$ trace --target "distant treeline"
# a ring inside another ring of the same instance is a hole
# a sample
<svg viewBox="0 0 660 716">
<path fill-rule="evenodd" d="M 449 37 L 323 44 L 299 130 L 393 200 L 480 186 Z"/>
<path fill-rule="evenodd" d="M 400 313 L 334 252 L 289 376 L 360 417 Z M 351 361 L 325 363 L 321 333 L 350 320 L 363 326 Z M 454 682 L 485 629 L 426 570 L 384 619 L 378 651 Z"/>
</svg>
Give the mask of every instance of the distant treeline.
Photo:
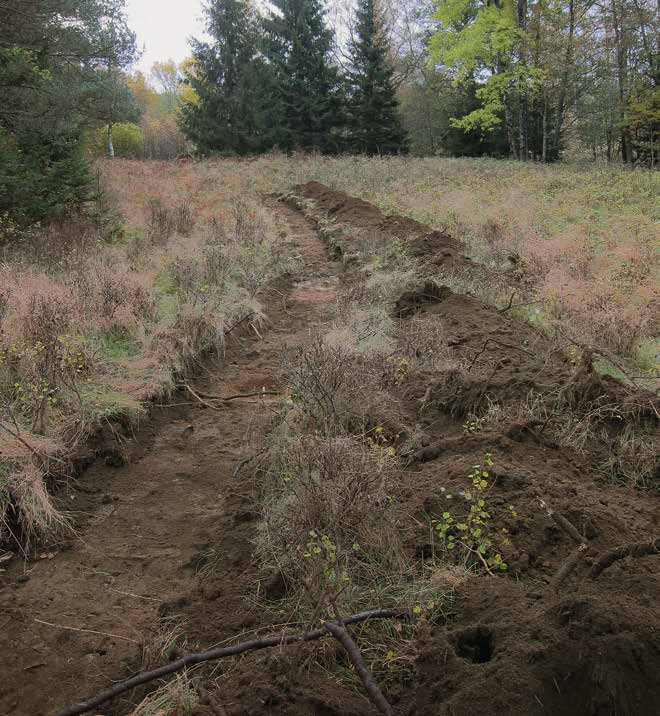
<svg viewBox="0 0 660 716">
<path fill-rule="evenodd" d="M 250 0 L 211 0 L 206 7 L 207 29 L 213 39 L 210 43 L 193 41 L 193 62 L 188 65 L 184 80 L 194 91 L 194 100 L 183 104 L 181 112 L 183 130 L 201 152 L 254 153 L 271 149 L 378 154 L 407 152 L 407 142 L 399 114 L 389 40 L 377 0 L 358 0 L 352 19 L 344 66 L 337 61 L 335 35 L 327 20 L 324 4 L 321 0 L 272 0 L 271 7 L 265 14 L 258 13 Z"/>
<path fill-rule="evenodd" d="M 192 40 L 192 56 L 178 66 L 172 62 L 155 63 L 151 83 L 131 68 L 137 58 L 136 40 L 125 19 L 125 0 L 0 0 L 0 237 L 15 225 L 53 217 L 89 199 L 91 184 L 86 152 L 139 157 L 170 159 L 185 153 L 241 155 L 273 150 L 336 153 L 490 156 L 550 162 L 569 157 L 617 160 L 632 166 L 655 166 L 660 122 L 659 22 L 655 0 L 313 0 L 273 0 L 262 10 L 254 0 L 207 0 L 205 14 L 209 41 Z"/>
<path fill-rule="evenodd" d="M 379 153 L 408 150 L 415 155 L 489 155 L 550 162 L 567 157 L 619 160 L 631 165 L 655 166 L 660 122 L 660 30 L 656 0 L 327 0 L 273 0 L 266 11 L 258 12 L 252 0 L 210 0 L 207 10 L 207 25 L 212 42 L 193 42 L 193 58 L 184 79 L 198 96 L 198 105 L 182 107 L 183 128 L 202 151 L 252 152 L 270 148 Z"/>
</svg>

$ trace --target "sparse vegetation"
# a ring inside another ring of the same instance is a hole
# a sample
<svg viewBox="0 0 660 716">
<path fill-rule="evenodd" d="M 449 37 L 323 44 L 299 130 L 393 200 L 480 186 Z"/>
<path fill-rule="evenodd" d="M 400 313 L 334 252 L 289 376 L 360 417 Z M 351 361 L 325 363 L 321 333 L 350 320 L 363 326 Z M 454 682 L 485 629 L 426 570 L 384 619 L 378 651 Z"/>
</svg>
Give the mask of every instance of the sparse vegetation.
<svg viewBox="0 0 660 716">
<path fill-rule="evenodd" d="M 238 201 L 228 192 L 223 216 L 204 214 L 190 195 L 166 203 L 162 195 L 150 194 L 144 202 L 144 214 L 127 228 L 127 239 L 107 241 L 101 233 L 71 244 L 64 239 L 58 258 L 47 266 L 30 260 L 30 252 L 15 249 L 0 268 L 2 286 L 0 362 L 1 419 L 7 427 L 2 439 L 20 446 L 6 454 L 15 455 L 2 495 L 0 540 L 12 536 L 30 543 L 53 536 L 67 521 L 48 494 L 45 483 L 51 468 L 42 455 L 43 438 L 51 444 L 47 452 L 64 460 L 100 425 L 124 416 L 135 419 L 144 413 L 144 402 L 172 390 L 176 375 L 193 368 L 202 355 L 212 352 L 222 357 L 226 330 L 243 319 L 257 325 L 266 318 L 258 296 L 273 279 L 295 266 L 288 245 L 267 213 L 246 192 Z M 34 229 L 26 241 L 38 241 L 38 230 Z M 20 525 L 21 537 L 16 536 L 11 525 Z"/>
<path fill-rule="evenodd" d="M 492 628 L 484 626 L 453 634 L 456 598 L 503 595 L 510 580 L 528 591 L 562 573 L 551 589 L 583 574 L 581 558 L 597 529 L 632 533 L 631 512 L 620 520 L 597 500 L 601 494 L 633 505 L 635 491 L 657 487 L 657 402 L 639 386 L 652 384 L 652 371 L 633 373 L 636 343 L 614 342 L 598 319 L 575 340 L 563 337 L 589 316 L 548 307 L 539 278 L 520 251 L 511 260 L 505 230 L 483 223 L 483 242 L 449 221 L 437 220 L 436 232 L 401 217 L 388 217 L 345 196 L 327 205 L 293 193 L 282 197 L 308 216 L 337 262 L 338 287 L 303 340 L 283 339 L 278 389 L 240 388 L 240 398 L 257 398 L 260 431 L 272 409 L 272 426 L 259 435 L 258 451 L 237 463 L 231 485 L 242 485 L 235 520 L 224 529 L 230 544 L 203 544 L 197 577 L 214 600 L 236 564 L 255 578 L 240 587 L 262 622 L 254 629 L 310 631 L 342 616 L 379 608 L 405 611 L 412 619 L 367 621 L 350 635 L 387 698 L 415 686 L 427 643 L 450 657 L 481 663 L 490 658 Z M 392 189 L 413 163 L 403 160 L 343 160 L 273 156 L 249 162 L 217 161 L 171 165 L 118 161 L 102 165 L 104 201 L 127 217 L 121 230 L 71 242 L 44 263 L 28 249 L 39 241 L 38 230 L 26 237 L 26 251 L 8 251 L 2 305 L 2 390 L 4 415 L 0 428 L 0 529 L 27 551 L 65 528 L 67 516 L 47 488 L 67 474 L 67 457 L 100 425 L 144 415 L 149 399 L 169 393 L 207 357 L 222 359 L 228 334 L 237 326 L 267 328 L 264 288 L 301 266 L 276 211 L 268 210 L 254 196 L 307 173 L 351 186 L 369 180 L 364 196 L 379 193 L 382 206 L 395 201 Z M 207 673 L 200 669 L 136 694 L 136 716 L 205 709 Z M 302 681 L 328 678 L 335 688 L 362 693 L 364 682 L 338 644 L 327 639 L 292 659 Z M 186 629 L 165 632 L 145 649 L 143 670 L 174 658 Z M 262 662 L 255 654 L 219 673 L 230 691 L 250 669 L 288 669 L 282 654 Z M 324 298 L 302 282 L 289 295 L 278 292 L 286 316 L 295 301 L 294 321 Z M 458 163 L 418 162 L 427 171 L 466 172 L 477 186 L 489 162 Z M 649 277 L 638 273 L 616 300 L 629 300 Z M 225 399 L 190 393 L 209 414 Z M 572 277 L 575 267 L 557 253 L 548 264 Z M 563 538 L 579 535 L 581 549 L 565 558 Z M 509 182 L 527 181 L 530 169 L 510 166 Z M 557 512 L 539 512 L 549 490 Z M 560 508 L 569 516 L 572 531 L 561 533 Z M 639 334 L 648 357 L 651 322 Z M 236 557 L 237 525 L 246 557 Z M 264 399 L 284 393 L 279 406 Z M 552 209 L 538 203 L 541 218 Z M 473 260 L 463 258 L 463 240 Z"/>
</svg>

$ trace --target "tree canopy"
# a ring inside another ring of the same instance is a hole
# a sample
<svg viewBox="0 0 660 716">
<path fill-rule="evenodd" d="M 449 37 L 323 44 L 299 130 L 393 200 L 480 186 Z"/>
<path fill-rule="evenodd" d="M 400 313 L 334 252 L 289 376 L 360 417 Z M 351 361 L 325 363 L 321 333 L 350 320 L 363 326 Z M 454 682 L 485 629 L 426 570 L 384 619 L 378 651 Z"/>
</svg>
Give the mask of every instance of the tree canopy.
<svg viewBox="0 0 660 716">
<path fill-rule="evenodd" d="M 86 127 L 136 116 L 138 111 L 120 72 L 136 57 L 135 36 L 127 26 L 123 0 L 1 0 L 0 12 L 0 212 L 7 212 L 20 220 L 38 220 L 60 212 L 73 203 L 82 201 L 88 192 L 89 176 L 82 155 L 82 134 Z"/>
</svg>

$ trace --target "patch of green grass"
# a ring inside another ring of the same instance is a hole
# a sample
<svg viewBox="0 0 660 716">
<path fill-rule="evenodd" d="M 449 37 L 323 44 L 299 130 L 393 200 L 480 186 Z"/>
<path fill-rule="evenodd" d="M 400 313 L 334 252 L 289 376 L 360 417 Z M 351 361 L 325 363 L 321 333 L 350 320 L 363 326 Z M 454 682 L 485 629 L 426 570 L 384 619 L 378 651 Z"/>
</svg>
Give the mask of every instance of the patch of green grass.
<svg viewBox="0 0 660 716">
<path fill-rule="evenodd" d="M 642 342 L 638 347 L 636 359 L 637 364 L 642 370 L 655 373 L 660 373 L 660 337 L 656 337 L 655 339 Z"/>
<path fill-rule="evenodd" d="M 172 296 L 177 294 L 177 287 L 170 269 L 169 265 L 159 271 L 154 283 L 154 288 L 158 294 Z"/>
<path fill-rule="evenodd" d="M 136 416 L 144 412 L 144 407 L 141 401 L 102 384 L 89 383 L 80 389 L 79 394 L 85 409 L 89 413 L 97 420 L 118 418 L 127 414 Z"/>
<path fill-rule="evenodd" d="M 94 331 L 87 336 L 88 342 L 98 349 L 105 360 L 114 362 L 129 358 L 133 358 L 140 354 L 141 350 L 140 343 L 132 337 L 124 332 L 114 329 L 109 330 L 100 330 Z"/>
</svg>

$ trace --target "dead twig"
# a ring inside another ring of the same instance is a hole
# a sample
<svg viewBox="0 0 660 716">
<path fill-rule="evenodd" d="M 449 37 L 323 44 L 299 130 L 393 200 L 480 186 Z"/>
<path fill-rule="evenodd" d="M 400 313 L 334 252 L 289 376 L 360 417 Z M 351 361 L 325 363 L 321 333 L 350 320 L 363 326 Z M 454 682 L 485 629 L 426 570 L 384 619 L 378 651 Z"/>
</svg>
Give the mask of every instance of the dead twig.
<svg viewBox="0 0 660 716">
<path fill-rule="evenodd" d="M 547 303 L 547 300 L 536 300 L 513 304 L 512 305 L 512 301 L 515 295 L 515 291 L 511 297 L 508 304 L 505 308 L 497 309 L 498 314 L 503 314 L 507 312 L 512 309 L 533 305 Z"/>
<path fill-rule="evenodd" d="M 586 552 L 588 548 L 588 542 L 568 519 L 548 506 L 544 499 L 538 498 L 540 504 L 547 514 L 578 546 L 568 557 L 563 563 L 552 581 L 550 587 L 554 591 L 558 591 L 563 582 L 571 575 Z"/>
<path fill-rule="evenodd" d="M 251 312 L 237 321 L 228 329 L 224 331 L 224 335 L 227 336 L 232 333 L 235 329 L 247 320 L 248 320 L 256 314 Z"/>
<path fill-rule="evenodd" d="M 206 407 L 211 409 L 215 411 L 220 411 L 221 409 L 217 406 L 210 403 L 205 400 L 198 394 L 185 382 L 182 386 L 200 403 Z"/>
<path fill-rule="evenodd" d="M 262 390 L 249 393 L 236 394 L 227 396 L 216 396 L 207 394 L 197 391 L 197 394 L 202 398 L 209 400 L 214 400 L 226 402 L 234 400 L 259 396 L 277 396 L 282 394 L 278 391 Z"/>
<path fill-rule="evenodd" d="M 83 702 L 70 706 L 59 712 L 56 716 L 77 716 L 88 712 L 113 698 L 138 686 L 177 672 L 192 665 L 238 655 L 249 651 L 282 646 L 298 642 L 306 642 L 318 640 L 328 633 L 326 626 L 301 634 L 281 634 L 261 639 L 256 639 L 226 647 L 216 648 L 203 652 L 190 654 L 159 668 L 142 672 L 113 686 L 105 691 Z M 410 614 L 404 611 L 390 610 L 372 610 L 353 615 L 333 623 L 338 627 L 373 619 L 410 619 Z"/>
<path fill-rule="evenodd" d="M 536 354 L 519 346 L 507 343 L 491 338 L 487 338 L 480 350 L 476 353 L 467 369 L 468 373 L 472 368 L 477 360 L 486 350 L 489 344 L 492 343 L 501 347 L 522 352 L 535 359 Z"/>
<path fill-rule="evenodd" d="M 629 556 L 636 558 L 660 554 L 660 537 L 648 541 L 623 545 L 601 555 L 593 566 L 590 575 L 592 579 L 596 579 L 600 574 L 611 566 L 616 562 Z"/>
<path fill-rule="evenodd" d="M 236 467 L 233 472 L 233 478 L 235 479 L 239 474 L 244 467 L 251 462 L 266 452 L 267 452 L 268 448 L 264 448 L 242 460 L 239 463 Z"/>
<path fill-rule="evenodd" d="M 570 521 L 560 514 L 551 509 L 543 499 L 539 498 L 539 502 L 546 512 L 549 517 L 579 545 L 584 544 L 586 547 L 587 541 L 580 533 Z"/>
<path fill-rule="evenodd" d="M 345 649 L 349 658 L 369 695 L 372 701 L 381 713 L 387 716 L 392 716 L 393 710 L 383 694 L 366 664 L 357 645 L 353 640 L 348 632 L 343 626 L 331 622 L 324 624 L 325 628 Z"/>
<path fill-rule="evenodd" d="M 0 421 L 0 429 L 2 429 L 15 439 L 30 451 L 32 454 L 41 459 L 51 459 L 61 464 L 65 464 L 64 461 L 53 455 L 48 455 L 38 450 L 21 437 L 18 430 L 15 432 Z"/>
<path fill-rule="evenodd" d="M 140 641 L 127 637 L 119 635 L 93 630 L 62 625 L 52 623 L 35 618 L 34 619 L 35 622 L 56 628 L 65 630 L 98 635 L 122 640 L 137 644 L 141 643 Z"/>
</svg>

